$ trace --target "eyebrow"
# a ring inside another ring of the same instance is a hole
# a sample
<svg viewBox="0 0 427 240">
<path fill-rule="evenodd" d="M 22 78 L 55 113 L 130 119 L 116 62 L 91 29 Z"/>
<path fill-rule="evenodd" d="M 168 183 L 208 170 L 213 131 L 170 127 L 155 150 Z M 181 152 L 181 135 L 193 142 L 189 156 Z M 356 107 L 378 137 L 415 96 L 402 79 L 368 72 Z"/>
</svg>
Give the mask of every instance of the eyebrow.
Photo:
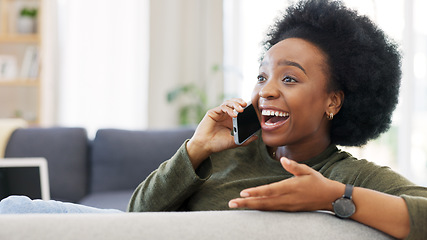
<svg viewBox="0 0 427 240">
<path fill-rule="evenodd" d="M 287 60 L 280 60 L 278 63 L 278 65 L 292 66 L 296 67 L 300 69 L 306 74 L 306 71 L 299 63 Z M 260 67 L 264 65 L 266 65 L 269 63 L 263 61 L 262 63 L 261 61 Z"/>
</svg>

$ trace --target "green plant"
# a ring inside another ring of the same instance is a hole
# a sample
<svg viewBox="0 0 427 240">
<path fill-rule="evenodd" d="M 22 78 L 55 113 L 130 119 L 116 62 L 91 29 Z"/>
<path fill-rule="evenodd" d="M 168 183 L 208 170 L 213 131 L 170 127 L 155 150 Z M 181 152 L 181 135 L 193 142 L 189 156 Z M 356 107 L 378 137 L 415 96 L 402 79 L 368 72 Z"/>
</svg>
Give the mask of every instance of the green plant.
<svg viewBox="0 0 427 240">
<path fill-rule="evenodd" d="M 38 11 L 37 8 L 29 8 L 25 7 L 21 9 L 20 14 L 21 17 L 25 17 L 36 18 L 37 16 Z"/>
<path fill-rule="evenodd" d="M 194 84 L 190 83 L 176 88 L 167 93 L 167 99 L 170 104 L 171 103 L 177 101 L 180 97 L 183 102 L 179 108 L 179 121 L 180 125 L 185 125 L 198 124 L 204 116 L 208 109 L 207 96 L 205 92 Z"/>
<path fill-rule="evenodd" d="M 172 90 L 167 93 L 167 101 L 170 103 L 178 102 L 175 104 L 179 105 L 178 114 L 179 112 L 179 125 L 197 125 L 201 121 L 208 110 L 213 106 L 217 106 L 224 98 L 224 94 L 219 95 L 216 100 L 209 99 L 214 102 L 208 102 L 208 95 L 204 89 L 200 87 L 193 83 L 189 83 L 187 84 L 181 85 Z M 210 72 L 207 77 L 208 79 L 215 74 L 221 73 L 223 70 L 222 66 L 218 64 L 213 64 L 210 69 Z"/>
</svg>

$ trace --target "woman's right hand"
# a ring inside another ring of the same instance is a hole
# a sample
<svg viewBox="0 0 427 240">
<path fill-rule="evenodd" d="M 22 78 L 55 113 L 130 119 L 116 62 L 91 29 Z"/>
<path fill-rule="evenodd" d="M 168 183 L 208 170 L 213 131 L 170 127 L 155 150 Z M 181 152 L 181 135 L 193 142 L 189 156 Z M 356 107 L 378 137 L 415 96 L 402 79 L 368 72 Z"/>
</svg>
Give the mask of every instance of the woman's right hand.
<svg viewBox="0 0 427 240">
<path fill-rule="evenodd" d="M 229 99 L 219 106 L 208 111 L 198 126 L 194 134 L 187 144 L 187 151 L 194 168 L 195 169 L 206 159 L 213 153 L 222 151 L 231 148 L 237 147 L 231 134 L 232 128 L 233 130 L 232 118 L 237 116 L 237 112 L 243 112 L 244 107 L 248 104 L 242 99 Z M 245 146 L 256 139 L 256 138 L 246 141 Z"/>
</svg>

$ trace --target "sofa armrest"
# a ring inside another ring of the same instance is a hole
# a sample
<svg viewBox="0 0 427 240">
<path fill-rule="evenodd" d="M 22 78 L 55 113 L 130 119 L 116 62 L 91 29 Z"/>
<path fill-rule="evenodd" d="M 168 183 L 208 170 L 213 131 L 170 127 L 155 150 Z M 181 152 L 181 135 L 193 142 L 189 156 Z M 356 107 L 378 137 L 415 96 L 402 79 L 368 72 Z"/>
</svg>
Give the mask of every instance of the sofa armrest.
<svg viewBox="0 0 427 240">
<path fill-rule="evenodd" d="M 0 217 L 0 239 L 111 239 L 220 239 L 224 240 L 247 239 L 290 239 L 294 240 L 317 239 L 344 239 L 349 240 L 353 239 L 362 240 L 374 239 L 378 240 L 393 239 L 388 235 L 351 220 L 341 220 L 330 214 L 321 212 L 294 213 L 278 212 L 244 211 L 210 211 L 206 212 L 164 212 L 108 214 L 63 214 L 41 215 L 37 214 L 29 215 L 8 215 Z"/>
<path fill-rule="evenodd" d="M 87 158 L 89 153 L 87 133 L 85 129 L 81 128 L 53 127 L 49 128 L 24 128 L 15 130 L 10 137 L 5 153 L 5 158 L 15 158 L 42 157 L 47 159 L 49 173 L 50 193 L 52 199 L 57 200 L 73 202 L 77 202 L 86 195 L 88 186 L 88 163 Z"/>
</svg>

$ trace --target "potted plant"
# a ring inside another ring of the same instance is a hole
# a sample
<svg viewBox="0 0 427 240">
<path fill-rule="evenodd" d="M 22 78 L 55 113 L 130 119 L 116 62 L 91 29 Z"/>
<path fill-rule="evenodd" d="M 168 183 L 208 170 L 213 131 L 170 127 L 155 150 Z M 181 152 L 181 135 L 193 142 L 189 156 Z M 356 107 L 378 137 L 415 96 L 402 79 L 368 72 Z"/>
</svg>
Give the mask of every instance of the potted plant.
<svg viewBox="0 0 427 240">
<path fill-rule="evenodd" d="M 212 99 L 209 100 L 213 102 L 209 102 L 208 97 L 206 90 L 198 86 L 194 83 L 189 83 L 178 86 L 167 93 L 167 99 L 168 103 L 175 103 L 178 107 L 179 120 L 179 124 L 184 126 L 193 125 L 197 125 L 201 121 L 205 114 L 212 106 L 216 106 L 224 99 L 224 95 L 220 94 L 216 100 Z M 216 64 L 211 67 L 211 74 L 215 74 L 220 72 L 223 70 L 220 65 Z"/>
<path fill-rule="evenodd" d="M 31 34 L 36 32 L 36 22 L 38 10 L 39 9 L 35 8 L 24 7 L 19 11 L 19 16 L 17 22 L 17 29 L 19 33 L 26 34 Z"/>
<path fill-rule="evenodd" d="M 167 97 L 169 104 L 178 100 L 178 98 L 187 97 L 187 99 L 184 99 L 179 108 L 179 121 L 180 125 L 195 125 L 199 123 L 208 109 L 207 102 L 207 97 L 205 92 L 194 84 L 185 84 L 187 85 L 180 86 L 168 92 Z"/>
</svg>

